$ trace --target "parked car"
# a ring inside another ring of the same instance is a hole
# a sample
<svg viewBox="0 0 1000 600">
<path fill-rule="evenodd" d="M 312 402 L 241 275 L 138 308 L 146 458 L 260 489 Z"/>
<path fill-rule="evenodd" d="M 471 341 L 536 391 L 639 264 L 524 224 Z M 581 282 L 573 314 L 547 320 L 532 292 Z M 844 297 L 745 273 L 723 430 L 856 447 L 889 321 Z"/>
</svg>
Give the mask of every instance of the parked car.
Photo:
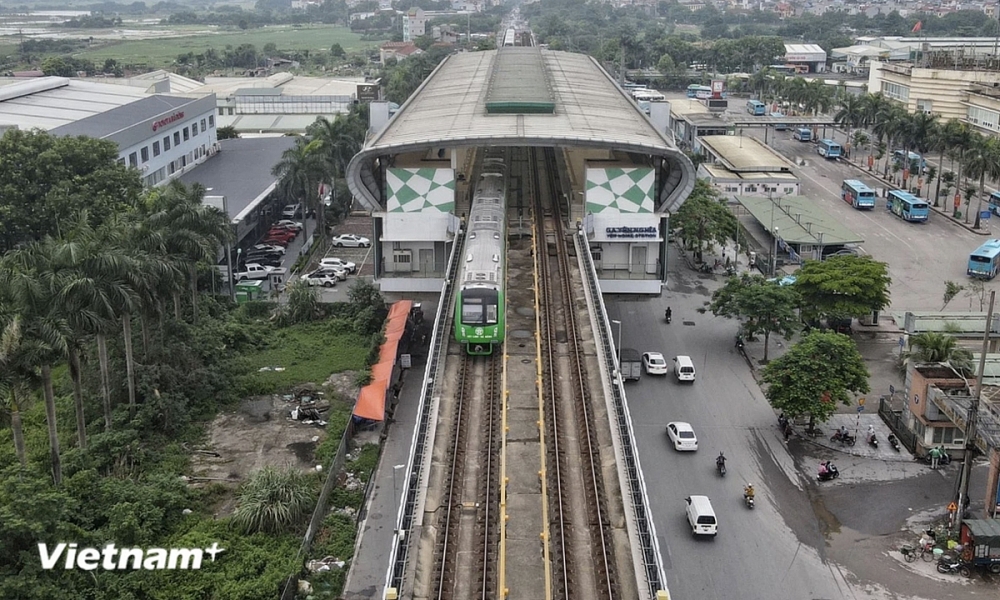
<svg viewBox="0 0 1000 600">
<path fill-rule="evenodd" d="M 323 259 L 319 262 L 321 267 L 339 267 L 345 269 L 352 274 L 356 272 L 358 266 L 353 262 L 347 261 L 334 257 L 328 257 Z"/>
<path fill-rule="evenodd" d="M 276 222 L 272 225 L 272 229 L 280 227 L 281 228 L 296 232 L 300 232 L 303 228 L 303 224 L 299 222 L 288 219 L 283 219 Z"/>
<path fill-rule="evenodd" d="M 247 263 L 253 264 L 254 263 L 274 267 L 279 267 L 283 264 L 283 259 L 280 255 L 274 254 L 266 254 L 252 253 L 245 256 L 243 260 Z"/>
<path fill-rule="evenodd" d="M 697 438 L 691 425 L 685 422 L 672 422 L 667 425 L 667 433 L 676 451 L 695 451 L 698 449 Z"/>
<path fill-rule="evenodd" d="M 249 279 L 265 279 L 274 268 L 256 263 L 250 263 L 245 265 L 244 269 L 236 273 L 235 277 L 237 281 L 241 281 Z"/>
<path fill-rule="evenodd" d="M 272 240 L 279 240 L 279 245 L 285 246 L 297 236 L 293 232 L 285 230 L 271 230 L 266 235 L 263 243 L 268 244 L 272 244 Z"/>
<path fill-rule="evenodd" d="M 667 364 L 663 355 L 658 352 L 647 352 L 642 354 L 642 360 L 645 371 L 648 374 L 666 375 L 668 371 Z"/>
<path fill-rule="evenodd" d="M 268 231 L 266 235 L 270 236 L 273 235 L 284 235 L 294 239 L 298 235 L 298 231 L 281 227 L 272 226 Z"/>
<path fill-rule="evenodd" d="M 275 245 L 263 244 L 258 244 L 248 249 L 248 254 L 255 251 L 259 251 L 264 252 L 268 251 L 280 254 L 285 254 L 285 248 L 280 246 Z"/>
<path fill-rule="evenodd" d="M 319 271 L 323 271 L 334 275 L 340 281 L 345 281 L 349 274 L 347 270 L 343 268 L 334 266 L 322 266 L 316 270 Z"/>
<path fill-rule="evenodd" d="M 331 241 L 332 244 L 337 247 L 368 247 L 372 244 L 369 239 L 364 237 L 351 234 L 341 234 L 343 235 L 334 236 Z"/>
<path fill-rule="evenodd" d="M 293 219 L 297 217 L 301 217 L 301 204 L 289 204 L 284 207 L 282 211 L 281 216 L 286 219 Z"/>
<path fill-rule="evenodd" d="M 317 270 L 302 276 L 302 280 L 306 282 L 308 286 L 313 286 L 320 285 L 324 287 L 333 287 L 337 284 L 338 279 L 335 273 L 331 271 L 321 270 Z"/>
</svg>

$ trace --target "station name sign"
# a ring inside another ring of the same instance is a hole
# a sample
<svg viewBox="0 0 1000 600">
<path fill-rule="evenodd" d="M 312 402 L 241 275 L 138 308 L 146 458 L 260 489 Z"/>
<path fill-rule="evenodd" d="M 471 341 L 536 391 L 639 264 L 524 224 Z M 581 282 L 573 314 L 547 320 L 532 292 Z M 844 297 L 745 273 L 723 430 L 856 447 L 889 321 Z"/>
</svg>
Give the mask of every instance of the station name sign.
<svg viewBox="0 0 1000 600">
<path fill-rule="evenodd" d="M 184 113 L 185 112 L 181 111 L 159 120 L 153 122 L 152 129 L 156 131 L 161 128 L 184 118 Z"/>
<path fill-rule="evenodd" d="M 650 226 L 646 227 L 606 227 L 605 231 L 607 239 L 654 239 L 658 237 L 658 232 L 656 226 Z"/>
</svg>

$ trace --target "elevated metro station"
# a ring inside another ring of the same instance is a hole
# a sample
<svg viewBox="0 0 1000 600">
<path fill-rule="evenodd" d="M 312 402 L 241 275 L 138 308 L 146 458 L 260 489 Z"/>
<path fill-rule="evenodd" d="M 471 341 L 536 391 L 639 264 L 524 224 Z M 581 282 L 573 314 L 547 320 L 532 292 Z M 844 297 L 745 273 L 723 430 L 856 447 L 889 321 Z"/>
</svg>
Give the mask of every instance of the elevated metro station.
<svg viewBox="0 0 1000 600">
<path fill-rule="evenodd" d="M 583 55 L 532 47 L 507 47 L 494 51 L 454 54 L 445 59 L 391 119 L 379 124 L 378 112 L 373 109 L 373 134 L 348 166 L 348 184 L 356 200 L 373 212 L 376 279 L 384 292 L 435 292 L 441 289 L 455 236 L 468 209 L 472 190 L 469 185 L 478 148 L 497 146 L 554 148 L 561 159 L 560 177 L 565 213 L 586 235 L 604 293 L 658 294 L 666 281 L 667 233 L 670 213 L 678 208 L 693 188 L 696 175 L 692 163 L 649 120 L 593 58 Z"/>
</svg>

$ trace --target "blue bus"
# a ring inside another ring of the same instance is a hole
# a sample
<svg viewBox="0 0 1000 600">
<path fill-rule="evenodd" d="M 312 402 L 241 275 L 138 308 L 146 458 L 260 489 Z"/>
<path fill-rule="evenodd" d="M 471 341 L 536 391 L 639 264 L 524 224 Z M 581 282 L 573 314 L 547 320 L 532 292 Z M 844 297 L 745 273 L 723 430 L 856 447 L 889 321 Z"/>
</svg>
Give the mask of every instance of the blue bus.
<svg viewBox="0 0 1000 600">
<path fill-rule="evenodd" d="M 904 168 L 910 168 L 915 163 L 919 169 L 925 169 L 927 165 L 925 159 L 919 154 L 912 152 L 908 152 L 901 150 L 895 150 L 893 153 L 893 162 Z M 904 154 L 906 158 L 904 164 Z"/>
<path fill-rule="evenodd" d="M 843 180 L 841 194 L 844 201 L 851 205 L 856 209 L 871 209 L 875 207 L 876 199 L 875 191 L 862 182 L 857 180 Z"/>
<path fill-rule="evenodd" d="M 808 142 L 812 140 L 812 130 L 807 128 L 797 128 L 793 134 L 793 138 L 802 142 Z"/>
<path fill-rule="evenodd" d="M 686 94 L 688 98 L 709 98 L 712 94 L 712 90 L 710 86 L 696 84 L 692 84 L 688 86 Z"/>
<path fill-rule="evenodd" d="M 828 159 L 840 158 L 842 150 L 841 145 L 830 139 L 824 139 L 819 141 L 817 150 L 818 154 Z"/>
<path fill-rule="evenodd" d="M 929 217 L 929 206 L 927 202 L 909 193 L 902 190 L 893 190 L 888 193 L 887 209 L 894 214 L 906 221 L 917 222 L 927 221 Z"/>
<path fill-rule="evenodd" d="M 1000 216 L 1000 192 L 992 192 L 988 200 L 990 210 L 996 215 Z"/>
<path fill-rule="evenodd" d="M 997 274 L 1000 269 L 1000 239 L 989 239 L 978 248 L 970 254 L 968 263 L 967 272 L 968 276 L 989 279 L 993 279 Z"/>
<path fill-rule="evenodd" d="M 756 100 L 749 100 L 746 105 L 747 112 L 752 115 L 757 116 L 765 116 L 767 107 L 763 102 Z"/>
</svg>

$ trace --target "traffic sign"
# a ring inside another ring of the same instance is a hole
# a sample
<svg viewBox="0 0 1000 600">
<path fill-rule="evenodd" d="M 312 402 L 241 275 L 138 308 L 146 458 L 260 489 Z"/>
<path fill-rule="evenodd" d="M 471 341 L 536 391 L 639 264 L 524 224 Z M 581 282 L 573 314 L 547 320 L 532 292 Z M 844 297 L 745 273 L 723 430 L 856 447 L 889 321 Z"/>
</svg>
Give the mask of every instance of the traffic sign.
<svg viewBox="0 0 1000 600">
<path fill-rule="evenodd" d="M 857 409 L 857 411 L 859 414 L 864 411 L 864 406 L 858 406 Z"/>
<path fill-rule="evenodd" d="M 948 506 L 947 505 L 947 510 L 950 512 L 956 512 L 957 510 L 957 504 L 954 502 L 950 502 Z"/>
<path fill-rule="evenodd" d="M 905 344 L 904 337 L 900 336 L 898 340 L 898 346 L 901 348 L 903 348 Z"/>
<path fill-rule="evenodd" d="M 889 387 L 889 389 L 890 395 L 894 395 L 895 391 L 894 385 L 890 384 Z"/>
<path fill-rule="evenodd" d="M 859 407 L 864 407 L 865 405 L 866 399 L 865 397 L 861 397 L 858 399 L 858 403 Z"/>
</svg>

